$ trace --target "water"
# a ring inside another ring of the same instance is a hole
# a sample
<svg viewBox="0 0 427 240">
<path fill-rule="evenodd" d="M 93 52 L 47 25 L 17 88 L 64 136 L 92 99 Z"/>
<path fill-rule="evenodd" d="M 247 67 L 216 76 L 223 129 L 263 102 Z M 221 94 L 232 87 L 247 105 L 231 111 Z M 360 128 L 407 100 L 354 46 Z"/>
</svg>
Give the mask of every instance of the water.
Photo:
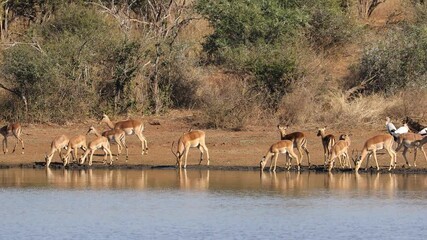
<svg viewBox="0 0 427 240">
<path fill-rule="evenodd" d="M 0 170 L 0 239 L 350 239 L 423 239 L 427 233 L 427 175 L 361 174 L 337 174 L 295 173 L 283 172 L 275 174 L 242 171 L 154 170 L 92 170 L 80 171 L 17 169 Z"/>
</svg>

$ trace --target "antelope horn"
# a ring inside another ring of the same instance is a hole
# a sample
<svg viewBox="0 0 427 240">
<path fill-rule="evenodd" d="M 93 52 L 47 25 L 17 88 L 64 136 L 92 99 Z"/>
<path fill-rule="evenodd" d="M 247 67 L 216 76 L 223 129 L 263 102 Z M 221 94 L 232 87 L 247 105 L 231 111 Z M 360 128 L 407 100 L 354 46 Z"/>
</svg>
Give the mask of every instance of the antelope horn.
<svg viewBox="0 0 427 240">
<path fill-rule="evenodd" d="M 174 140 L 171 147 L 171 152 L 173 153 L 175 157 L 179 157 L 177 155 L 173 150 L 174 144 Z"/>
</svg>

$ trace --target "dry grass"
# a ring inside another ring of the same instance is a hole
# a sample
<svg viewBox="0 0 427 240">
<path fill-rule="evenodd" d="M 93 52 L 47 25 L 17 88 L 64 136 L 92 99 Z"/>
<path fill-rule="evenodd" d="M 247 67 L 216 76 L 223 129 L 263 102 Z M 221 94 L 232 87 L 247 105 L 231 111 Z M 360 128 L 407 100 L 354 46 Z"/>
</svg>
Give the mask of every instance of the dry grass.
<svg viewBox="0 0 427 240">
<path fill-rule="evenodd" d="M 373 127 L 382 124 L 385 116 L 393 116 L 393 118 L 403 118 L 406 114 L 398 111 L 403 107 L 402 102 L 399 97 L 390 97 L 386 98 L 378 94 L 367 96 L 360 96 L 355 98 L 349 99 L 343 91 L 336 90 L 334 91 L 330 90 L 317 96 L 309 91 L 309 89 L 299 89 L 284 98 L 282 105 L 278 113 L 279 122 L 284 122 L 290 124 L 311 126 L 309 125 L 327 125 L 342 128 L 368 125 Z"/>
<path fill-rule="evenodd" d="M 331 93 L 325 97 L 332 103 L 329 112 L 328 110 L 329 121 L 337 123 L 340 125 L 354 126 L 370 124 L 370 125 L 375 124 L 383 121 L 386 110 L 392 108 L 397 105 L 397 100 L 392 98 L 385 98 L 380 95 L 360 96 L 351 100 L 347 99 L 346 95 L 341 92 Z"/>
<path fill-rule="evenodd" d="M 404 119 L 407 115 L 422 122 L 427 123 L 427 99 L 426 97 L 427 93 L 427 89 L 409 89 L 404 91 L 389 99 L 394 99 L 396 104 L 391 108 L 385 109 L 385 114 L 393 117 L 397 119 Z"/>
</svg>

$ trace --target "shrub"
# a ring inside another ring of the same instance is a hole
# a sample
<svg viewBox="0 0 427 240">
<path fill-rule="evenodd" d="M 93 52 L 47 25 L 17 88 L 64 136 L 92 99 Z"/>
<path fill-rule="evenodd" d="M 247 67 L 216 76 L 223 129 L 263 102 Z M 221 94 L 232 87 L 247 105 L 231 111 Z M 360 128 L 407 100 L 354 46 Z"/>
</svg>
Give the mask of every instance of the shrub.
<svg viewBox="0 0 427 240">
<path fill-rule="evenodd" d="M 341 6 L 342 2 L 330 0 L 324 0 L 314 4 L 310 11 L 310 18 L 307 29 L 307 36 L 310 42 L 316 49 L 323 50 L 327 50 L 332 47 L 345 43 L 352 39 L 354 32 L 356 29 L 348 16 Z"/>
<path fill-rule="evenodd" d="M 208 63 L 220 65 L 238 73 L 247 74 L 254 76 L 254 86 L 260 91 L 265 92 L 265 107 L 273 110 L 277 110 L 283 96 L 290 92 L 290 85 L 300 80 L 304 75 L 303 66 L 298 66 L 298 46 L 306 42 L 307 37 L 309 42 L 318 49 L 328 49 L 334 46 L 341 44 L 351 38 L 352 24 L 345 12 L 345 1 L 339 0 L 330 0 L 282 1 L 277 0 L 269 1 L 247 1 L 241 0 L 237 1 L 223 0 L 218 1 L 208 0 L 200 0 L 196 5 L 197 11 L 207 18 L 214 29 L 213 33 L 207 37 L 203 46 L 207 55 L 206 59 Z"/>
<path fill-rule="evenodd" d="M 267 107 L 276 109 L 289 84 L 297 75 L 296 60 L 291 48 L 297 42 L 302 28 L 306 23 L 308 16 L 304 11 L 298 9 L 297 1 L 258 1 L 202 0 L 197 3 L 196 9 L 209 20 L 214 29 L 213 33 L 207 37 L 204 47 L 208 62 L 222 65 L 234 71 L 255 76 L 255 85 L 259 91 L 267 91 Z"/>
<path fill-rule="evenodd" d="M 364 89 L 365 93 L 370 93 L 381 92 L 389 95 L 394 94 L 403 89 L 410 87 L 427 87 L 427 25 L 424 24 L 419 26 L 413 25 L 411 26 L 407 25 L 389 32 L 386 39 L 376 43 L 366 49 L 363 54 L 357 69 L 358 77 L 355 81 L 350 84 L 357 85 L 366 82 Z"/>
<path fill-rule="evenodd" d="M 90 114 L 93 109 L 100 112 L 99 105 L 103 98 L 97 94 L 103 81 L 103 77 L 108 70 L 106 66 L 110 55 L 117 44 L 121 42 L 120 38 L 111 37 L 114 27 L 104 20 L 102 16 L 93 10 L 79 5 L 70 4 L 67 8 L 60 9 L 54 17 L 40 25 L 30 28 L 22 38 L 21 42 L 30 42 L 26 44 L 19 44 L 4 51 L 4 56 L 1 74 L 15 90 L 24 94 L 28 101 L 28 121 L 50 121 L 61 122 L 71 119 L 80 119 Z M 14 103 L 15 99 L 10 99 L 8 103 L 3 102 L 1 108 L 5 108 L 11 105 L 19 106 Z M 13 108 L 19 111 L 24 109 Z"/>
<path fill-rule="evenodd" d="M 254 122 L 254 119 L 258 119 L 257 113 L 259 112 L 259 98 L 262 96 L 245 83 L 239 80 L 229 79 L 226 84 L 217 84 L 214 86 L 210 86 L 202 92 L 201 103 L 202 114 L 200 117 L 205 127 L 214 128 L 220 128 L 238 130 L 245 129 L 249 124 Z"/>
</svg>

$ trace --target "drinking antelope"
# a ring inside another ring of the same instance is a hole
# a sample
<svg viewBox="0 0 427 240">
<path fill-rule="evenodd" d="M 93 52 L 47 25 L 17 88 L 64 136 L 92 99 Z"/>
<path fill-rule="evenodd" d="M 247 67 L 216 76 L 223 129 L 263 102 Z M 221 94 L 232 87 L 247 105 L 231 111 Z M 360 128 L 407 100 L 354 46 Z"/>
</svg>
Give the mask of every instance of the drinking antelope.
<svg viewBox="0 0 427 240">
<path fill-rule="evenodd" d="M 123 130 L 119 129 L 113 129 L 105 131 L 100 134 L 99 133 L 92 125 L 88 130 L 87 134 L 93 133 L 97 136 L 103 136 L 107 138 L 109 140 L 110 144 L 117 144 L 118 150 L 116 160 L 118 160 L 118 156 L 120 155 L 123 148 L 124 146 L 126 149 L 126 163 L 128 159 L 128 147 L 126 143 L 125 138 L 126 133 Z"/>
<path fill-rule="evenodd" d="M 297 156 L 294 152 L 293 150 L 294 146 L 294 143 L 290 140 L 282 140 L 272 145 L 263 157 L 261 161 L 260 162 L 260 167 L 261 171 L 263 171 L 267 161 L 270 159 L 270 167 L 269 171 L 271 171 L 275 172 L 277 163 L 278 155 L 281 153 L 288 155 L 293 159 L 296 159 L 298 172 L 300 169 L 300 162 Z M 289 165 L 287 162 L 287 168 L 288 170 L 291 168 L 291 164 L 289 161 Z M 273 161 L 273 156 L 274 158 L 274 164 Z"/>
<path fill-rule="evenodd" d="M 331 171 L 333 167 L 336 158 L 338 158 L 341 166 L 342 168 L 347 166 L 351 168 L 351 165 L 349 161 L 348 150 L 349 147 L 351 142 L 350 139 L 349 135 L 345 134 L 344 134 L 340 136 L 340 140 L 336 142 L 331 151 L 331 155 L 328 162 L 329 164 L 328 171 Z"/>
<path fill-rule="evenodd" d="M 5 155 L 8 152 L 7 139 L 8 136 L 12 136 L 13 135 L 17 140 L 16 142 L 13 150 L 12 153 L 14 153 L 18 144 L 18 142 L 20 142 L 22 147 L 22 154 L 24 154 L 24 142 L 22 138 L 21 137 L 22 132 L 22 128 L 20 124 L 18 123 L 13 123 L 4 126 L 0 128 L 0 134 L 3 135 L 4 139 L 3 140 L 3 151 Z"/>
<path fill-rule="evenodd" d="M 45 156 L 46 167 L 48 168 L 50 166 L 53 156 L 56 151 L 59 153 L 61 160 L 64 160 L 61 153 L 62 149 L 67 149 L 67 146 L 69 141 L 68 137 L 64 135 L 61 135 L 54 138 L 51 143 L 51 149 L 49 154 L 46 153 Z"/>
<path fill-rule="evenodd" d="M 302 162 L 303 157 L 302 150 L 304 150 L 305 151 L 308 159 L 308 166 L 310 166 L 310 157 L 309 152 L 306 146 L 307 144 L 307 140 L 305 136 L 302 132 L 295 132 L 288 134 L 286 134 L 286 130 L 288 129 L 288 126 L 282 126 L 278 125 L 277 127 L 281 135 L 281 140 L 290 140 L 293 142 L 293 146 L 296 147 L 299 153 L 299 159 L 301 164 Z"/>
<path fill-rule="evenodd" d="M 182 158 L 185 153 L 184 164 L 184 168 L 186 168 L 187 164 L 187 158 L 189 150 L 192 147 L 196 147 L 200 150 L 201 154 L 199 164 L 200 165 L 203 159 L 204 150 L 206 151 L 207 159 L 207 165 L 209 165 L 209 153 L 205 143 L 205 132 L 198 130 L 191 130 L 191 131 L 184 133 L 180 138 L 179 137 L 176 154 L 173 150 L 174 142 L 172 144 L 171 150 L 173 154 L 174 154 L 176 158 L 176 162 L 179 168 L 181 168 L 182 164 Z"/>
<path fill-rule="evenodd" d="M 135 134 L 141 142 L 142 152 L 142 154 L 148 154 L 148 148 L 147 141 L 143 134 L 142 133 L 144 129 L 144 125 L 141 121 L 132 119 L 117 122 L 114 124 L 105 113 L 103 116 L 100 122 L 100 124 L 104 122 L 107 124 L 110 129 L 120 129 L 124 131 L 126 135 L 131 135 Z"/>
<path fill-rule="evenodd" d="M 396 152 L 392 149 L 393 141 L 393 136 L 386 134 L 382 134 L 374 136 L 366 141 L 362 150 L 361 156 L 357 156 L 357 158 L 353 159 L 355 166 L 355 170 L 357 173 L 363 161 L 367 156 L 366 171 L 368 166 L 370 156 L 373 154 L 376 163 L 377 171 L 379 171 L 379 167 L 377 159 L 376 152 L 378 150 L 385 149 L 390 156 L 390 165 L 388 170 L 390 171 L 393 166 L 395 169 L 396 163 Z"/>
<path fill-rule="evenodd" d="M 403 153 L 402 153 L 407 165 L 410 167 L 411 166 L 407 159 L 406 154 L 409 148 L 414 148 L 414 167 L 416 167 L 416 159 L 417 149 L 420 148 L 424 155 L 424 157 L 427 163 L 427 158 L 426 154 L 422 145 L 421 146 L 417 146 L 415 142 L 418 141 L 422 140 L 423 138 L 420 134 L 412 133 L 410 133 L 400 134 L 397 140 L 398 146 L 396 149 L 396 153 L 397 152 L 403 147 L 404 148 Z"/>
<path fill-rule="evenodd" d="M 335 143 L 335 139 L 334 135 L 330 134 L 327 135 L 325 134 L 326 126 L 322 128 L 318 128 L 317 136 L 320 136 L 321 138 L 322 143 L 324 152 L 324 161 L 325 167 L 327 162 L 327 161 L 330 157 L 332 149 Z"/>
<path fill-rule="evenodd" d="M 70 155 L 73 156 L 72 157 L 73 161 L 76 160 L 78 160 L 78 154 L 77 156 L 78 148 L 83 149 L 84 153 L 87 149 L 86 136 L 82 135 L 78 135 L 69 139 L 69 141 L 67 147 L 67 151 L 63 158 L 63 162 L 65 167 L 68 164 Z M 71 155 L 71 150 L 74 153 Z"/>
<path fill-rule="evenodd" d="M 107 138 L 98 134 L 95 135 L 97 136 L 93 141 L 89 142 L 88 147 L 84 154 L 81 158 L 80 160 L 80 164 L 84 163 L 86 158 L 89 154 L 90 153 L 89 161 L 88 165 L 91 166 L 92 164 L 93 156 L 95 151 L 99 149 L 103 150 L 105 154 L 103 159 L 105 164 L 106 163 L 107 155 L 111 156 L 110 157 L 110 166 L 113 163 L 112 154 L 110 150 L 110 146 L 109 142 Z M 88 132 L 89 133 L 93 127 L 91 127 Z"/>
</svg>

